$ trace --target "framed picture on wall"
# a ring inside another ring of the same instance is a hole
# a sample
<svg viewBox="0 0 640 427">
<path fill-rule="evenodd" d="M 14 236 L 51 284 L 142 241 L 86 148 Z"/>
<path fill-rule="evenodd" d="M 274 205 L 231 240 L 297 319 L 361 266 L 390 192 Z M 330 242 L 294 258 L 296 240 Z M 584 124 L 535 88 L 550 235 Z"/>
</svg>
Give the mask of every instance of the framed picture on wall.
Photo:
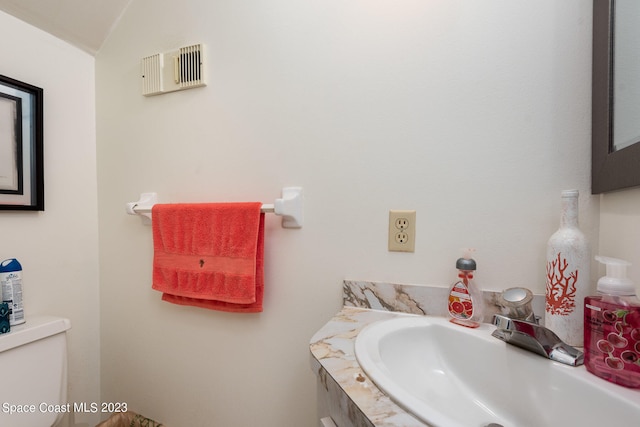
<svg viewBox="0 0 640 427">
<path fill-rule="evenodd" d="M 44 206 L 43 145 L 43 89 L 5 76 L 0 75 L 0 210 L 25 210 L 44 211 Z"/>
</svg>

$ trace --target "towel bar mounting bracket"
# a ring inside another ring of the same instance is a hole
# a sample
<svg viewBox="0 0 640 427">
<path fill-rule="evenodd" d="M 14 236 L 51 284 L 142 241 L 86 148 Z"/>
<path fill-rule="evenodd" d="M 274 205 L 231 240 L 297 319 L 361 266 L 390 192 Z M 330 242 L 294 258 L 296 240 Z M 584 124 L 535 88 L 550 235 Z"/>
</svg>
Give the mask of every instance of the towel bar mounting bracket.
<svg viewBox="0 0 640 427">
<path fill-rule="evenodd" d="M 128 214 L 133 215 L 140 215 L 143 225 L 151 225 L 152 216 L 151 215 L 151 210 L 152 206 L 158 202 L 157 193 L 150 192 L 152 193 L 142 193 L 138 201 L 136 202 L 131 202 L 126 204 L 126 210 Z"/>
<path fill-rule="evenodd" d="M 274 213 L 277 215 L 282 216 L 282 228 L 301 228 L 303 223 L 303 194 L 302 187 L 284 187 L 282 190 L 282 198 L 276 199 L 274 205 Z"/>
</svg>

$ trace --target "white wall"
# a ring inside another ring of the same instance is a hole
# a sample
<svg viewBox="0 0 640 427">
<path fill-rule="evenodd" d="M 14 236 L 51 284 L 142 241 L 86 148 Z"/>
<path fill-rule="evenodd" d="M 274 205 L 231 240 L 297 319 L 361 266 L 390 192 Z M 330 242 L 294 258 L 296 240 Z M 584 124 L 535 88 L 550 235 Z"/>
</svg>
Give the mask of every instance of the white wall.
<svg viewBox="0 0 640 427">
<path fill-rule="evenodd" d="M 308 339 L 341 305 L 341 280 L 346 278 L 449 285 L 461 247 L 477 247 L 478 281 L 483 288 L 498 290 L 519 284 L 543 293 L 546 241 L 558 226 L 560 190 L 577 187 L 581 192 L 581 225 L 597 248 L 599 199 L 590 195 L 590 125 L 591 1 L 453 1 L 329 0 L 324 2 L 203 0 L 186 0 L 179 5 L 165 0 L 134 0 L 96 59 L 102 346 L 102 401 L 127 401 L 131 408 L 173 426 L 316 426 L 314 379 L 308 364 Z M 285 185 L 302 185 L 306 190 L 305 223 L 301 230 L 282 230 L 277 217 L 268 216 L 266 234 L 266 287 L 264 314 L 238 315 L 169 305 L 151 288 L 152 230 L 124 213 L 124 203 L 136 200 L 141 192 L 156 191 L 162 202 L 259 200 L 270 203 Z M 140 95 L 139 62 L 145 56 L 201 41 L 208 47 L 208 87 L 147 98 Z M 386 252 L 388 209 L 417 209 L 417 242 L 414 254 Z"/>
<path fill-rule="evenodd" d="M 0 11 L 0 74 L 44 88 L 44 134 L 45 212 L 0 212 L 0 259 L 16 257 L 22 263 L 26 318 L 38 314 L 50 314 L 68 317 L 73 326 L 68 335 L 70 401 L 99 402 L 99 338 L 97 196 L 96 191 L 95 82 L 95 61 L 93 57 Z M 74 421 L 94 425 L 97 417 L 78 415 Z"/>
<path fill-rule="evenodd" d="M 628 275 L 636 285 L 636 288 L 640 294 L 640 188 L 635 188 L 605 194 L 601 196 L 600 246 L 600 254 L 629 261 L 633 264 L 628 270 Z M 605 267 L 599 267 L 598 277 L 605 274 Z"/>
</svg>

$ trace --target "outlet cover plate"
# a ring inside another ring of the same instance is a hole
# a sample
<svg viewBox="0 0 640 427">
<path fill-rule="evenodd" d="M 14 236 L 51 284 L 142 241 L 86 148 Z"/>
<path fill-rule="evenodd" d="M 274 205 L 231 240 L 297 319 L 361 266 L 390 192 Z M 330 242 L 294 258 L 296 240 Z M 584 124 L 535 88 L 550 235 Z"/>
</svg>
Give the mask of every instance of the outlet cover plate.
<svg viewBox="0 0 640 427">
<path fill-rule="evenodd" d="M 416 210 L 389 210 L 389 216 L 388 239 L 388 251 L 407 252 L 415 252 Z"/>
</svg>

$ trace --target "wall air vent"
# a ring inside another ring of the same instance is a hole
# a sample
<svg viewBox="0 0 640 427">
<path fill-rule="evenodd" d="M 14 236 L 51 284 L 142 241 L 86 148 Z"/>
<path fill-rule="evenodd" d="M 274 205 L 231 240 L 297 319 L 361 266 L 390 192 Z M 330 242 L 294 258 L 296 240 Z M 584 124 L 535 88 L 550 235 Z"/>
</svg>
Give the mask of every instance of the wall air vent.
<svg viewBox="0 0 640 427">
<path fill-rule="evenodd" d="M 143 58 L 141 66 L 142 84 L 142 94 L 148 96 L 205 86 L 204 73 L 204 46 L 201 44 L 198 44 L 180 48 L 177 50 L 153 55 Z"/>
<path fill-rule="evenodd" d="M 152 95 L 162 93 L 162 79 L 163 55 L 159 54 L 156 54 L 142 59 L 142 91 L 143 95 Z"/>
</svg>

